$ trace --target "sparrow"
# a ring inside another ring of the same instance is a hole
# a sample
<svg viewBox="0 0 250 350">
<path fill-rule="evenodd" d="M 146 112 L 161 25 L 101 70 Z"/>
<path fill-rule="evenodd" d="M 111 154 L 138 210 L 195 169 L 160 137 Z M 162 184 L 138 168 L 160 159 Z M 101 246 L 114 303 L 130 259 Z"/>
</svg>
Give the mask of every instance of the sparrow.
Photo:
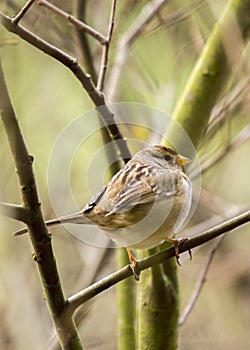
<svg viewBox="0 0 250 350">
<path fill-rule="evenodd" d="M 112 177 L 110 181 L 99 190 L 90 200 L 81 211 L 54 219 L 46 221 L 46 226 L 68 223 L 96 225 L 112 240 L 119 245 L 127 249 L 128 255 L 135 278 L 140 279 L 135 270 L 137 261 L 131 251 L 135 249 L 149 249 L 159 245 L 166 240 L 174 245 L 176 258 L 179 264 L 178 246 L 187 238 L 174 239 L 173 235 L 180 230 L 190 211 L 192 199 L 192 183 L 182 168 L 191 161 L 187 158 L 180 155 L 173 149 L 162 145 L 155 145 L 143 149 L 136 153 L 126 165 Z M 16 236 L 26 233 L 28 229 L 23 229 L 15 233 Z"/>
</svg>

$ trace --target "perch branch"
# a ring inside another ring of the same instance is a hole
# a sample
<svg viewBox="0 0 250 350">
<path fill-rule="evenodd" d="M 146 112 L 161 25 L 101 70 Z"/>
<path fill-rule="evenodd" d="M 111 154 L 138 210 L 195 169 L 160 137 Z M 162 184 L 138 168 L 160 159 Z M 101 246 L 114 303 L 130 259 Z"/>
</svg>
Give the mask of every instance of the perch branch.
<svg viewBox="0 0 250 350">
<path fill-rule="evenodd" d="M 126 278 L 133 275 L 133 272 L 129 264 L 126 266 L 111 274 L 83 290 L 68 298 L 68 308 L 71 310 L 75 310 L 84 303 L 95 296 L 112 286 Z M 250 221 L 250 210 L 248 210 L 236 216 L 235 216 L 228 220 L 205 231 L 199 235 L 184 242 L 179 248 L 179 252 L 182 253 L 201 245 L 213 239 L 246 223 Z M 175 256 L 175 252 L 174 248 L 169 248 L 153 255 L 145 259 L 138 261 L 138 266 L 136 267 L 136 271 L 138 274 L 142 271 L 154 265 L 161 263 L 165 260 Z"/>
</svg>

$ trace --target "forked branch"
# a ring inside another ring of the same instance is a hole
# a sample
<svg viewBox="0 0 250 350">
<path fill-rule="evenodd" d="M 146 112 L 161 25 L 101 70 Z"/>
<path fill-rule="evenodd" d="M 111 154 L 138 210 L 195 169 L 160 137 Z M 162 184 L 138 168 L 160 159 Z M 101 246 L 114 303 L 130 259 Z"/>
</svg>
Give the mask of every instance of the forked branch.
<svg viewBox="0 0 250 350">
<path fill-rule="evenodd" d="M 105 99 L 104 94 L 95 87 L 90 75 L 86 74 L 77 60 L 49 43 L 25 28 L 22 25 L 13 23 L 10 17 L 0 12 L 0 21 L 7 30 L 14 33 L 30 44 L 61 63 L 71 71 L 80 82 L 97 109 L 109 131 L 112 137 L 115 141 L 121 157 L 125 163 L 132 157 L 128 148 L 126 140 L 121 133 L 117 125 L 113 114 L 107 105 Z"/>
</svg>

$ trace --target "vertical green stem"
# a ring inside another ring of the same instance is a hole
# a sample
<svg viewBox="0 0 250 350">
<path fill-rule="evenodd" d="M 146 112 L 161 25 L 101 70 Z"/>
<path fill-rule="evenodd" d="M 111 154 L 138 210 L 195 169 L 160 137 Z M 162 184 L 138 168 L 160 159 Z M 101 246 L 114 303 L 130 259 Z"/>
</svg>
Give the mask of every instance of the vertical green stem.
<svg viewBox="0 0 250 350">
<path fill-rule="evenodd" d="M 138 288 L 138 292 L 139 292 L 137 317 L 138 321 L 137 340 L 137 350 L 155 349 L 159 350 L 164 349 L 172 350 L 177 349 L 178 335 L 179 299 L 178 301 L 178 284 L 176 281 L 176 263 L 174 259 L 168 259 L 166 263 L 154 266 L 150 269 L 143 271 L 141 277 Z M 148 256 L 148 252 L 145 251 L 140 253 L 140 258 Z M 172 272 L 169 274 L 164 273 L 168 270 Z"/>
<path fill-rule="evenodd" d="M 189 136 L 195 147 L 197 147 L 206 127 L 213 107 L 217 99 L 222 88 L 230 75 L 233 68 L 238 62 L 244 48 L 243 41 L 249 38 L 250 20 L 250 0 L 234 0 L 229 2 L 220 20 L 215 26 L 197 63 L 194 68 L 183 93 L 177 105 L 172 118 L 181 125 Z M 181 149 L 187 146 L 182 144 L 182 135 L 176 131 L 174 126 L 168 135 L 169 139 L 175 141 L 175 145 Z M 236 47 L 235 46 L 234 42 L 238 43 Z"/>
<path fill-rule="evenodd" d="M 118 349 L 121 350 L 135 349 L 135 295 L 135 285 L 136 281 L 133 277 L 129 277 L 121 282 L 117 286 L 117 302 L 119 314 L 119 319 L 118 342 Z M 123 267 L 129 263 L 127 253 L 125 249 L 117 249 L 118 266 Z"/>
</svg>

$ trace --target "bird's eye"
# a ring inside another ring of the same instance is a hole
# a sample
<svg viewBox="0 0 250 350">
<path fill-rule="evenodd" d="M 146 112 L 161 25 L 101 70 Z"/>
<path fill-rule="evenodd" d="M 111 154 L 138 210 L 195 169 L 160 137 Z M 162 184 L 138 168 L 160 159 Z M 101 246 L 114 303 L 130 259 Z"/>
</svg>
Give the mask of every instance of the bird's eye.
<svg viewBox="0 0 250 350">
<path fill-rule="evenodd" d="M 172 156 L 168 155 L 166 155 L 165 154 L 164 159 L 169 162 L 170 161 L 172 160 Z"/>
</svg>

